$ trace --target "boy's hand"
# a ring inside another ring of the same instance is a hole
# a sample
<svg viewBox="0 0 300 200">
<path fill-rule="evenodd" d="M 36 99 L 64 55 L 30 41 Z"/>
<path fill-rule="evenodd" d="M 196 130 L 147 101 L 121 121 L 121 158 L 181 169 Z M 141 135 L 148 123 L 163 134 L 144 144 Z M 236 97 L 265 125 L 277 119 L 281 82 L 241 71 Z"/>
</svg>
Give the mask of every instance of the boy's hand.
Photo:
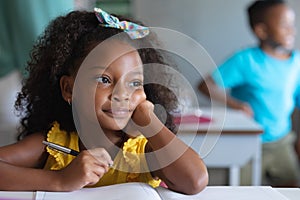
<svg viewBox="0 0 300 200">
<path fill-rule="evenodd" d="M 254 115 L 252 108 L 250 107 L 251 106 L 245 103 L 244 103 L 240 104 L 240 105 L 237 109 L 241 110 L 247 114 L 248 116 L 253 117 Z"/>
<path fill-rule="evenodd" d="M 61 188 L 61 190 L 66 191 L 71 191 L 80 189 L 85 186 L 89 185 L 93 185 L 97 183 L 104 174 L 109 170 L 109 166 L 113 163 L 110 156 L 107 151 L 103 148 L 94 148 L 96 149 L 82 151 L 67 167 L 59 171 L 58 170 L 59 181 Z"/>
<path fill-rule="evenodd" d="M 254 115 L 253 111 L 250 105 L 247 103 L 234 100 L 229 100 L 229 101 L 228 105 L 232 108 L 235 109 L 240 110 L 246 113 L 248 116 L 253 117 Z"/>
</svg>

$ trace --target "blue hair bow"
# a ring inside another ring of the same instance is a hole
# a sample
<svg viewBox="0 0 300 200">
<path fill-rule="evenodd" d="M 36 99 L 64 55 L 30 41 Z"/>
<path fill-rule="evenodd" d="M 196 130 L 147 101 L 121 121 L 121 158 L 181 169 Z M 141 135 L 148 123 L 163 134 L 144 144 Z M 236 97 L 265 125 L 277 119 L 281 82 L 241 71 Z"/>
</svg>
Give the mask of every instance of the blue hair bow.
<svg viewBox="0 0 300 200">
<path fill-rule="evenodd" d="M 127 33 L 130 37 L 132 39 L 139 39 L 144 37 L 148 35 L 149 33 L 149 28 L 147 27 L 142 26 L 132 22 L 124 21 L 118 21 L 120 20 L 116 17 L 111 15 L 99 8 L 94 8 L 94 11 L 97 18 L 100 23 L 101 26 L 115 28 L 120 29 Z"/>
</svg>

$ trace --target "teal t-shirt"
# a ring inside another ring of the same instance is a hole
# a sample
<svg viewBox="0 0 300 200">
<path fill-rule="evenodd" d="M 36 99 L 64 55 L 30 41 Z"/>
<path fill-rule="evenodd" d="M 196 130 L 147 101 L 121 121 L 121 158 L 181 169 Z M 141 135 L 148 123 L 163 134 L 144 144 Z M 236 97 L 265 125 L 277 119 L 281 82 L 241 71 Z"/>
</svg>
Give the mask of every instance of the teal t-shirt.
<svg viewBox="0 0 300 200">
<path fill-rule="evenodd" d="M 229 89 L 232 96 L 240 100 L 248 103 L 252 108 L 254 112 L 254 119 L 264 128 L 264 132 L 262 135 L 262 142 L 271 142 L 276 141 L 283 137 L 291 131 L 291 115 L 294 109 L 295 105 L 299 105 L 300 80 L 300 55 L 298 51 L 294 51 L 289 60 L 278 60 L 268 55 L 258 47 L 254 47 L 245 49 L 236 53 L 216 69 L 212 75 L 213 78 L 217 85 Z"/>
<path fill-rule="evenodd" d="M 0 67 L 0 77 L 4 76 L 10 72 L 17 69 L 18 70 L 23 71 L 27 61 L 29 58 L 29 54 L 36 39 L 40 35 L 51 20 L 60 15 L 62 15 L 73 10 L 73 0 L 0 0 Z"/>
</svg>

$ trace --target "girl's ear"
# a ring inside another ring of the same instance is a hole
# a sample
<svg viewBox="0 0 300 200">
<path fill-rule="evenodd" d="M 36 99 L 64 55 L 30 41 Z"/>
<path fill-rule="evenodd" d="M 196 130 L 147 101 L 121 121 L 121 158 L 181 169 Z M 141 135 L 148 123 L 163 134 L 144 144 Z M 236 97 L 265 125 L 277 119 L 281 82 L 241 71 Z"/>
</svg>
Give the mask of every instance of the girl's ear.
<svg viewBox="0 0 300 200">
<path fill-rule="evenodd" d="M 262 41 L 265 41 L 266 40 L 268 36 L 267 29 L 266 25 L 263 23 L 257 23 L 259 24 L 255 25 L 254 30 L 254 32 L 258 38 Z"/>
<path fill-rule="evenodd" d="M 72 93 L 74 82 L 74 78 L 71 76 L 67 76 L 65 75 L 61 77 L 60 82 L 60 89 L 61 87 L 62 96 L 66 102 L 68 102 L 70 105 L 72 98 Z"/>
</svg>

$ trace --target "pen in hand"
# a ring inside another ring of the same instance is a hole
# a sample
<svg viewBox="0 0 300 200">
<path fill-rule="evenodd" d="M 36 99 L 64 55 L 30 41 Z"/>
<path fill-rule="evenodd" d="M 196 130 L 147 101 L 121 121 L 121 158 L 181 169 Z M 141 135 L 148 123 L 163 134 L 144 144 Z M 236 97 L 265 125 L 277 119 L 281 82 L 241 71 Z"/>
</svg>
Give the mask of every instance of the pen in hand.
<svg viewBox="0 0 300 200">
<path fill-rule="evenodd" d="M 80 152 L 77 151 L 63 146 L 50 142 L 44 141 L 42 143 L 46 145 L 50 148 L 55 150 L 60 151 L 64 153 L 69 154 L 75 156 L 77 156 Z M 108 164 L 108 167 L 112 167 L 112 164 Z"/>
<path fill-rule="evenodd" d="M 57 144 L 45 141 L 41 142 L 46 145 L 50 148 L 55 150 L 60 151 L 64 153 L 69 154 L 75 156 L 76 156 L 80 153 L 78 151 L 62 146 Z"/>
</svg>

